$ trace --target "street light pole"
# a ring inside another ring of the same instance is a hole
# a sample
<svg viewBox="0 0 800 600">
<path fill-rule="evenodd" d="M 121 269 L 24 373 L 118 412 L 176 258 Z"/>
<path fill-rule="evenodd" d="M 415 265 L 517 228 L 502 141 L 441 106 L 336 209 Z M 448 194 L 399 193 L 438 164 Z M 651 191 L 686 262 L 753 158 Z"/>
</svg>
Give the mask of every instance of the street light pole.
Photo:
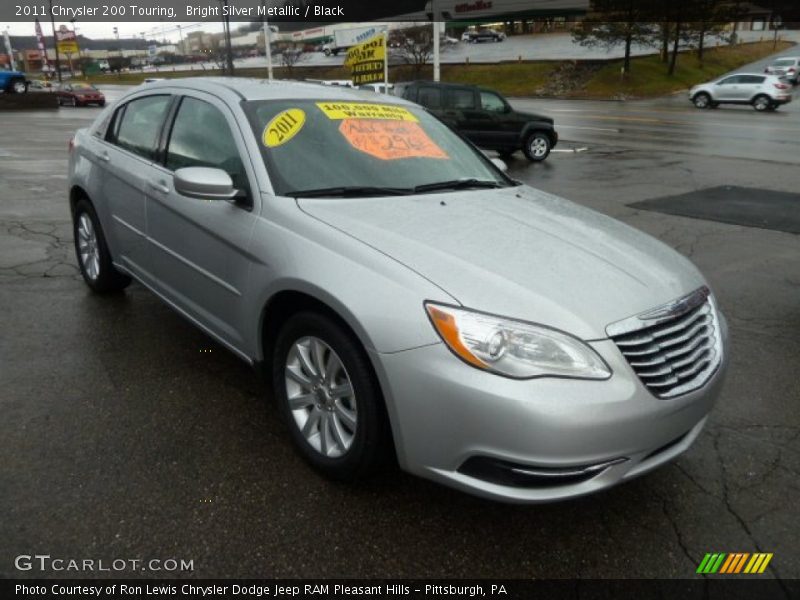
<svg viewBox="0 0 800 600">
<path fill-rule="evenodd" d="M 49 6 L 49 11 L 52 29 L 55 54 L 55 62 L 58 80 L 61 84 L 62 79 L 60 63 L 60 59 L 58 47 L 58 43 L 56 38 L 56 34 L 55 25 L 52 7 L 52 0 L 48 0 Z"/>
</svg>

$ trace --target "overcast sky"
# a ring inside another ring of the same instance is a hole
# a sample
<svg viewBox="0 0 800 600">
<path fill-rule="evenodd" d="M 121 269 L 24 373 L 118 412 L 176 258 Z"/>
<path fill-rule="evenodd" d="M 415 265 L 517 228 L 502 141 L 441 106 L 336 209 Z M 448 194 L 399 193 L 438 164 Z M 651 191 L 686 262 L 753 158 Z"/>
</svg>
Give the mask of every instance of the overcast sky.
<svg viewBox="0 0 800 600">
<path fill-rule="evenodd" d="M 79 20 L 75 23 L 79 34 L 93 39 L 108 38 L 114 38 L 113 27 L 118 27 L 121 38 L 141 37 L 141 33 L 145 32 L 147 39 L 156 39 L 160 41 L 163 37 L 172 42 L 179 42 L 178 24 L 182 27 L 184 34 L 193 31 L 217 32 L 222 30 L 222 24 L 217 22 L 179 22 L 169 21 L 162 24 L 155 22 L 119 22 L 115 23 L 87 22 L 83 23 Z M 35 35 L 34 21 L 28 23 L 20 22 L 0 22 L 0 31 L 8 30 L 10 35 L 30 36 Z M 52 36 L 52 29 L 49 19 L 41 22 L 44 36 Z M 232 32 L 236 32 L 237 23 L 232 23 Z M 71 27 L 71 23 L 65 21 L 63 24 Z M 62 22 L 56 21 L 56 27 L 62 24 Z"/>
</svg>

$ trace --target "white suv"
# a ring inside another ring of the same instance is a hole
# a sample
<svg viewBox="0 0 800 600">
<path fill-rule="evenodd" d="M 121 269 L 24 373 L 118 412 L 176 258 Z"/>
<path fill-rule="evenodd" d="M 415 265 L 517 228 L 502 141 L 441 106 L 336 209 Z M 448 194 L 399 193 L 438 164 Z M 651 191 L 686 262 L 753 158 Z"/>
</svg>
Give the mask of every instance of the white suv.
<svg viewBox="0 0 800 600">
<path fill-rule="evenodd" d="M 775 60 L 765 68 L 765 73 L 785 78 L 796 86 L 800 81 L 800 57 L 782 57 Z"/>
<path fill-rule="evenodd" d="M 750 104 L 758 111 L 775 110 L 778 106 L 791 102 L 792 98 L 792 86 L 784 80 L 774 75 L 751 73 L 738 73 L 723 77 L 717 80 L 693 87 L 689 93 L 689 98 L 698 109 L 715 108 L 723 103 L 736 104 Z"/>
</svg>

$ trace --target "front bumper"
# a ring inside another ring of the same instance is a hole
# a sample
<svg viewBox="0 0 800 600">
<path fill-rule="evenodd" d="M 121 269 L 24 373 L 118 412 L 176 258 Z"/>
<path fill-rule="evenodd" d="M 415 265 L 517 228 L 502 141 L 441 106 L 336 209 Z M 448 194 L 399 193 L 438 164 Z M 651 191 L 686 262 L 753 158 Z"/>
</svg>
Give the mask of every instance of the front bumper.
<svg viewBox="0 0 800 600">
<path fill-rule="evenodd" d="M 592 343 L 614 372 L 606 382 L 550 378 L 518 381 L 482 372 L 457 360 L 444 345 L 438 344 L 392 354 L 372 354 L 386 398 L 400 464 L 407 471 L 483 497 L 510 502 L 529 503 L 560 500 L 590 494 L 644 473 L 682 454 L 696 440 L 719 393 L 728 361 L 727 334 L 723 327 L 723 361 L 701 389 L 670 400 L 657 399 L 642 385 L 611 339 Z M 527 473 L 556 475 L 552 478 L 525 479 Z M 590 468 L 574 477 L 562 476 Z M 505 477 L 512 471 L 519 479 Z M 477 458 L 481 468 L 473 468 Z"/>
</svg>

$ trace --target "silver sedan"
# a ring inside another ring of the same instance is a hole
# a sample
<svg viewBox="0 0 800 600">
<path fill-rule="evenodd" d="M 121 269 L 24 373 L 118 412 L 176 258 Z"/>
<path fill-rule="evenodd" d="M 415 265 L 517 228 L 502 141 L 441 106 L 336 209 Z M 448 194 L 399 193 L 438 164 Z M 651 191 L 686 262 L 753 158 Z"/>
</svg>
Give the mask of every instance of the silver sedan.
<svg viewBox="0 0 800 600">
<path fill-rule="evenodd" d="M 295 446 L 310 464 L 328 477 L 347 480 L 366 477 L 396 460 L 404 470 L 483 496 L 513 502 L 551 501 L 590 493 L 638 476 L 680 455 L 698 437 L 718 394 L 728 358 L 726 323 L 704 278 L 688 260 L 656 240 L 614 220 L 508 178 L 501 160 L 491 161 L 420 107 L 393 97 L 310 84 L 205 78 L 157 82 L 132 90 L 71 140 L 69 194 L 79 264 L 86 284 L 98 294 L 119 293 L 134 279 L 231 351 L 263 372 Z"/>
</svg>

